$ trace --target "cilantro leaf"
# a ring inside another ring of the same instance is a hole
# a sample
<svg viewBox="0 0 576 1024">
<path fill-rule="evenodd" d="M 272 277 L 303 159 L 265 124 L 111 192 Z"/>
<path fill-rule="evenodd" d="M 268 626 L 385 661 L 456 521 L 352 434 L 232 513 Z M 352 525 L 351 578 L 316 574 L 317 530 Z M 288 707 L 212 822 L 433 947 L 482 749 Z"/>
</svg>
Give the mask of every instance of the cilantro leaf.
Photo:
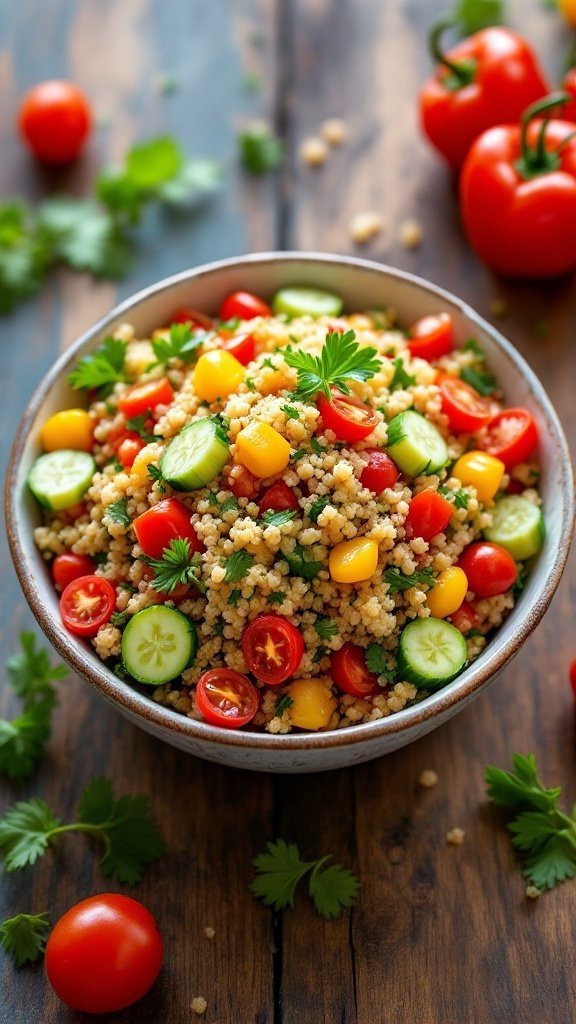
<svg viewBox="0 0 576 1024">
<path fill-rule="evenodd" d="M 330 502 L 328 497 L 320 496 L 315 499 L 312 503 L 309 510 L 308 515 L 312 522 L 317 523 L 319 517 L 322 512 Z"/>
<path fill-rule="evenodd" d="M 382 645 L 375 643 L 371 643 L 367 648 L 365 654 L 366 665 L 368 669 L 379 677 L 379 681 L 383 681 L 390 684 L 394 679 L 396 675 L 395 670 L 388 667 L 388 653 Z"/>
<path fill-rule="evenodd" d="M 298 376 L 297 386 L 294 392 L 294 397 L 303 400 L 310 399 L 320 392 L 331 399 L 331 385 L 345 394 L 349 394 L 348 379 L 363 382 L 374 376 L 379 370 L 381 363 L 375 348 L 365 346 L 361 348 L 355 340 L 356 334 L 352 329 L 343 334 L 337 331 L 328 333 L 320 356 L 315 356 L 288 346 L 284 351 L 284 357 L 287 364 L 297 370 Z"/>
<path fill-rule="evenodd" d="M 47 694 L 28 707 L 19 717 L 12 720 L 0 719 L 0 773 L 14 779 L 29 778 L 43 754 L 45 742 L 49 738 L 51 730 L 51 718 L 55 700 L 54 694 Z"/>
<path fill-rule="evenodd" d="M 222 502 L 220 509 L 221 513 L 224 513 L 231 510 L 237 510 L 239 506 L 238 505 L 238 499 L 233 495 L 231 495 Z"/>
<path fill-rule="evenodd" d="M 42 647 L 38 647 L 35 634 L 30 631 L 23 631 L 20 635 L 21 653 L 11 655 L 6 663 L 11 686 L 16 695 L 24 699 L 25 703 L 38 694 L 53 694 L 52 682 L 65 677 L 69 673 L 64 665 L 51 666 L 48 651 Z"/>
<path fill-rule="evenodd" d="M 253 556 L 244 551 L 236 551 L 224 560 L 225 570 L 224 582 L 235 583 L 244 577 L 254 561 Z"/>
<path fill-rule="evenodd" d="M 32 221 L 28 206 L 22 200 L 0 204 L 0 313 L 8 313 L 19 302 L 31 297 L 39 291 L 51 261 L 51 245 L 46 233 Z"/>
<path fill-rule="evenodd" d="M 327 919 L 337 918 L 344 907 L 349 907 L 355 902 L 360 885 L 359 880 L 347 869 L 338 864 L 322 869 L 329 856 L 306 862 L 302 860 L 297 846 L 279 839 L 266 844 L 267 852 L 261 854 L 254 859 L 256 874 L 250 886 L 251 891 L 267 905 L 278 911 L 294 905 L 295 891 L 300 880 L 310 871 L 309 892 L 317 911 Z"/>
<path fill-rule="evenodd" d="M 26 963 L 37 961 L 44 952 L 46 941 L 46 933 L 50 926 L 47 914 L 43 913 L 38 915 L 20 914 L 10 919 L 5 920 L 0 926 L 0 943 L 5 951 L 14 961 L 16 967 L 20 967 Z"/>
<path fill-rule="evenodd" d="M 352 906 L 356 901 L 360 885 L 358 878 L 349 870 L 340 865 L 332 865 L 320 871 L 321 865 L 329 858 L 324 858 L 317 862 L 309 878 L 309 893 L 312 898 L 316 909 L 324 918 L 329 920 L 339 917 L 343 908 Z"/>
<path fill-rule="evenodd" d="M 392 391 L 400 388 L 404 389 L 416 384 L 416 377 L 407 373 L 404 368 L 404 361 L 399 357 L 394 359 L 393 363 L 394 369 L 394 373 L 388 389 Z"/>
<path fill-rule="evenodd" d="M 223 173 L 221 165 L 217 161 L 201 158 L 195 158 L 186 161 L 176 176 L 158 187 L 157 198 L 168 205 L 186 206 L 190 208 L 204 201 L 216 192 L 222 181 Z"/>
<path fill-rule="evenodd" d="M 432 568 L 425 568 L 421 570 L 417 570 L 411 574 L 404 574 L 400 569 L 393 567 L 385 571 L 383 575 L 385 580 L 389 585 L 390 593 L 402 592 L 414 586 L 421 585 L 432 586 L 434 582 L 434 574 Z"/>
<path fill-rule="evenodd" d="M 296 514 L 296 510 L 290 509 L 276 511 L 272 509 L 267 509 L 263 514 L 260 520 L 265 526 L 274 526 L 279 527 L 292 521 Z"/>
<path fill-rule="evenodd" d="M 287 419 L 299 419 L 300 415 L 297 409 L 289 404 L 282 405 L 282 411 L 286 414 Z"/>
<path fill-rule="evenodd" d="M 470 499 L 470 495 L 463 488 L 459 488 L 455 491 L 451 490 L 443 485 L 438 486 L 438 492 L 449 500 L 453 502 L 456 509 L 467 508 Z"/>
<path fill-rule="evenodd" d="M 493 374 L 470 367 L 463 367 L 460 372 L 461 379 L 462 379 L 473 388 L 482 396 L 487 396 L 493 393 L 496 387 L 496 380 Z"/>
<path fill-rule="evenodd" d="M 124 371 L 124 365 L 127 346 L 127 342 L 111 337 L 106 337 L 103 342 L 102 346 L 89 355 L 82 357 L 68 378 L 68 384 L 74 389 L 99 389 L 101 397 L 105 397 L 111 390 L 114 383 L 127 381 Z"/>
<path fill-rule="evenodd" d="M 319 637 L 325 640 L 338 634 L 339 630 L 335 623 L 330 618 L 322 618 L 315 621 L 314 628 Z"/>
<path fill-rule="evenodd" d="M 38 797 L 25 802 L 17 802 L 0 820 L 0 850 L 4 851 L 6 872 L 10 872 L 34 864 L 38 857 L 42 855 L 48 847 L 53 832 L 61 826 L 61 820 L 54 817 L 46 802 Z"/>
<path fill-rule="evenodd" d="M 199 552 L 192 553 L 190 539 L 180 538 L 173 538 L 163 550 L 161 559 L 145 557 L 144 561 L 154 570 L 154 575 L 150 585 L 157 591 L 171 593 L 179 584 L 193 584 L 199 589 L 201 593 L 205 593 L 206 587 L 200 577 L 201 559 Z"/>
<path fill-rule="evenodd" d="M 126 527 L 130 526 L 131 520 L 127 510 L 128 499 L 124 497 L 106 506 L 104 510 L 104 515 L 110 518 L 113 522 Z"/>
<path fill-rule="evenodd" d="M 91 272 L 94 276 L 115 279 L 124 276 L 132 266 L 131 245 L 121 232 L 112 216 L 92 199 L 79 199 L 68 196 L 53 196 L 42 202 L 38 209 L 38 224 L 48 232 L 52 240 L 53 257 L 66 263 L 74 269 Z"/>
<path fill-rule="evenodd" d="M 157 359 L 148 369 L 167 364 L 171 359 L 178 359 L 187 365 L 197 358 L 199 349 L 209 334 L 202 330 L 197 330 L 193 334 L 189 323 L 175 323 L 170 326 L 168 338 L 160 336 L 151 340 L 152 348 Z"/>
<path fill-rule="evenodd" d="M 312 581 L 323 567 L 323 561 L 314 560 L 306 549 L 297 543 L 291 553 L 282 553 L 282 557 L 289 565 L 292 574 L 299 576 L 307 581 Z"/>
<path fill-rule="evenodd" d="M 238 135 L 238 142 L 240 162 L 245 170 L 254 175 L 261 175 L 276 169 L 282 161 L 284 150 L 281 140 L 275 137 L 266 124 L 259 122 L 254 122 Z"/>
</svg>

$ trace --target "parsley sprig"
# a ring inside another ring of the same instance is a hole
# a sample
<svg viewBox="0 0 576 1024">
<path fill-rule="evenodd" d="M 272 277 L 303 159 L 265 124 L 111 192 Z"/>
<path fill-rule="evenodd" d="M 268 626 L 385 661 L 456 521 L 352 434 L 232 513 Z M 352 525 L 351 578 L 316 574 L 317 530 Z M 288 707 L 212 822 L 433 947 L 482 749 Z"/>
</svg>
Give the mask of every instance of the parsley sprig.
<svg viewBox="0 0 576 1024">
<path fill-rule="evenodd" d="M 177 359 L 186 364 L 195 360 L 199 354 L 199 349 L 208 336 L 208 332 L 201 330 L 197 330 L 193 333 L 189 323 L 175 323 L 170 326 L 168 336 L 163 335 L 153 339 L 151 345 L 157 361 L 147 366 L 148 370 L 168 364 L 172 360 Z"/>
<path fill-rule="evenodd" d="M 149 799 L 145 796 L 124 795 L 115 801 L 111 781 L 104 777 L 97 777 L 88 784 L 80 798 L 77 821 L 64 823 L 54 815 L 46 802 L 39 798 L 17 803 L 0 819 L 0 849 L 3 853 L 6 872 L 12 872 L 34 864 L 59 837 L 68 832 L 83 832 L 96 838 L 104 844 L 104 854 L 99 863 L 103 874 L 123 883 L 134 884 L 141 879 L 145 866 L 158 858 L 165 850 L 164 842 L 149 813 Z"/>
<path fill-rule="evenodd" d="M 244 169 L 254 175 L 262 175 L 274 170 L 279 166 L 283 159 L 284 148 L 281 140 L 276 137 L 265 123 L 258 121 L 248 124 L 238 137 L 238 143 L 240 160 Z"/>
<path fill-rule="evenodd" d="M 244 577 L 249 569 L 252 565 L 254 560 L 253 556 L 244 551 L 237 551 L 226 558 L 224 563 L 225 571 L 224 582 L 231 583 L 235 583 Z"/>
<path fill-rule="evenodd" d="M 112 337 L 106 337 L 99 348 L 92 353 L 81 358 L 68 378 L 68 383 L 74 390 L 87 389 L 97 389 L 101 398 L 106 397 L 111 391 L 114 384 L 118 382 L 125 382 L 127 378 L 124 372 L 124 367 L 127 345 L 125 341 Z"/>
<path fill-rule="evenodd" d="M 198 552 L 191 553 L 190 540 L 183 538 L 174 538 L 163 551 L 161 559 L 147 557 L 143 558 L 154 571 L 154 575 L 150 585 L 157 591 L 170 593 L 180 584 L 194 584 L 202 594 L 206 592 L 206 586 L 200 578 L 201 558 Z"/>
<path fill-rule="evenodd" d="M 388 653 L 382 645 L 376 643 L 372 643 L 367 647 L 365 656 L 367 669 L 379 676 L 379 683 L 387 684 L 392 683 L 396 676 L 396 671 L 388 666 Z"/>
<path fill-rule="evenodd" d="M 384 571 L 384 578 L 389 586 L 390 593 L 401 592 L 418 585 L 432 586 L 434 582 L 434 574 L 432 568 L 428 567 L 421 570 L 417 570 L 411 574 L 405 574 L 399 568 L 393 567 Z"/>
<path fill-rule="evenodd" d="M 295 892 L 299 882 L 308 874 L 308 889 L 316 909 L 326 920 L 339 917 L 343 908 L 350 907 L 355 903 L 361 883 L 350 870 L 339 864 L 323 867 L 332 856 L 327 855 L 316 860 L 302 861 L 297 844 L 278 840 L 266 843 L 267 851 L 258 855 L 254 860 L 256 875 L 250 887 L 251 891 L 268 906 L 272 906 L 277 911 L 294 906 Z"/>
<path fill-rule="evenodd" d="M 268 508 L 263 514 L 260 520 L 260 523 L 266 526 L 274 526 L 279 527 L 291 522 L 294 518 L 296 514 L 296 510 L 288 509 L 277 511 Z"/>
<path fill-rule="evenodd" d="M 104 516 L 106 516 L 115 523 L 127 527 L 131 525 L 131 518 L 127 510 L 128 499 L 124 497 L 106 506 L 104 510 Z"/>
<path fill-rule="evenodd" d="M 561 793 L 561 787 L 547 788 L 538 780 L 534 755 L 525 756 L 512 754 L 513 772 L 508 772 L 491 765 L 486 767 L 485 774 L 488 795 L 493 802 L 515 816 L 508 826 L 513 835 L 512 842 L 523 860 L 523 875 L 538 889 L 551 888 L 557 883 L 576 876 L 576 808 L 570 816 L 558 808 L 558 799 Z"/>
<path fill-rule="evenodd" d="M 297 543 L 296 543 L 292 552 L 286 553 L 282 553 L 282 557 L 288 564 L 293 575 L 298 576 L 307 581 L 313 580 L 318 574 L 323 567 L 323 562 L 318 560 L 313 559 L 308 549 Z"/>
<path fill-rule="evenodd" d="M 29 962 L 36 962 L 44 953 L 46 942 L 46 934 L 50 926 L 47 914 L 32 915 L 21 913 L 10 919 L 5 920 L 0 926 L 0 943 L 5 951 L 13 960 L 16 967 L 20 967 Z"/>
<path fill-rule="evenodd" d="M 372 377 L 379 371 L 381 362 L 374 347 L 362 347 L 355 341 L 356 335 L 352 329 L 343 334 L 337 331 L 328 333 L 320 357 L 288 346 L 284 351 L 284 357 L 287 364 L 297 370 L 298 376 L 297 386 L 293 394 L 294 399 L 306 400 L 312 398 L 320 392 L 330 399 L 332 386 L 345 394 L 349 394 L 348 380 L 364 382 Z"/>
</svg>

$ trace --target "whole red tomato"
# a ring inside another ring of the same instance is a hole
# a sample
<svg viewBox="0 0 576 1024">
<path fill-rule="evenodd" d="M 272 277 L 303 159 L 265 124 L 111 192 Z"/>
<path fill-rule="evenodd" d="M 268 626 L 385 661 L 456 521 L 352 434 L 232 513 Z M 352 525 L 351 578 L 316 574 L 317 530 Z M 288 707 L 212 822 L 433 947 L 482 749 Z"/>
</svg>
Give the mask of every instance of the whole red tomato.
<svg viewBox="0 0 576 1024">
<path fill-rule="evenodd" d="M 20 131 L 28 147 L 36 158 L 43 163 L 57 165 L 68 163 L 78 157 L 90 132 L 92 119 L 89 104 L 83 92 L 74 83 L 60 80 L 49 80 L 33 86 L 24 96 L 19 107 L 18 120 Z"/>
<path fill-rule="evenodd" d="M 45 964 L 49 981 L 58 997 L 71 1008 L 85 1013 L 114 1013 L 134 1003 L 146 993 L 158 976 L 162 964 L 163 950 L 162 940 L 153 916 L 141 903 L 129 897 L 105 893 L 82 901 L 71 908 L 56 924 L 46 946 Z"/>
<path fill-rule="evenodd" d="M 444 54 L 440 48 L 440 35 L 452 24 L 452 20 L 444 20 L 433 27 L 430 37 L 430 48 L 439 65 L 435 75 L 425 83 L 420 93 L 420 117 L 422 129 L 430 141 L 455 171 L 460 168 L 472 143 L 483 132 L 494 125 L 517 122 L 526 106 L 546 94 L 549 88 L 535 55 L 524 39 L 507 28 L 491 27 L 477 32 Z"/>
<path fill-rule="evenodd" d="M 562 108 L 561 117 L 565 120 L 576 122 L 576 66 L 568 71 L 563 80 L 561 85 L 562 91 L 566 92 L 570 98 Z"/>
<path fill-rule="evenodd" d="M 558 105 L 564 94 L 554 94 L 526 110 L 521 126 L 503 125 L 485 132 L 473 144 L 463 167 L 460 185 L 460 207 L 463 224 L 470 243 L 481 259 L 496 271 L 508 276 L 530 278 L 551 277 L 576 267 L 576 139 L 570 139 L 575 124 L 559 120 L 533 120 L 540 114 Z"/>
</svg>

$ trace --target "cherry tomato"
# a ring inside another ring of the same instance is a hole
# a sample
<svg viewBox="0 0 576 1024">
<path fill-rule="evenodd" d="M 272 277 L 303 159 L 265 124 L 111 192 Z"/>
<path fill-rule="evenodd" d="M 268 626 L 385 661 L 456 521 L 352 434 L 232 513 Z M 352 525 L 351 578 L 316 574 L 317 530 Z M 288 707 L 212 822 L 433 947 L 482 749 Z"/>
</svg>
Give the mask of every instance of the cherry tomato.
<svg viewBox="0 0 576 1024">
<path fill-rule="evenodd" d="M 435 536 L 445 530 L 454 512 L 454 506 L 442 495 L 431 489 L 427 489 L 415 495 L 410 502 L 408 514 L 404 526 L 407 538 L 421 538 L 428 542 Z"/>
<path fill-rule="evenodd" d="M 243 497 L 250 499 L 255 498 L 259 490 L 259 482 L 243 465 L 235 465 L 228 476 L 228 486 L 237 498 Z"/>
<path fill-rule="evenodd" d="M 33 86 L 22 99 L 18 113 L 18 123 L 23 139 L 34 156 L 43 163 L 54 165 L 65 164 L 77 158 L 82 150 L 91 129 L 91 111 L 85 95 L 74 83 L 60 80 L 49 80 Z"/>
<path fill-rule="evenodd" d="M 528 410 L 521 408 L 509 408 L 492 417 L 487 425 L 485 438 L 482 443 L 482 447 L 488 452 L 501 460 L 504 464 L 507 470 L 526 460 L 536 448 L 538 441 L 538 432 L 533 418 Z"/>
<path fill-rule="evenodd" d="M 385 451 L 378 449 L 368 449 L 362 453 L 368 457 L 368 462 L 360 476 L 360 481 L 362 485 L 377 494 L 388 488 L 393 488 L 400 475 L 398 468 L 390 456 Z"/>
<path fill-rule="evenodd" d="M 572 67 L 567 73 L 563 79 L 561 86 L 561 90 L 570 94 L 571 100 L 561 106 L 559 116 L 564 120 L 576 122 L 576 67 Z M 573 4 L 576 15 L 576 5 L 573 0 L 569 0 Z"/>
<path fill-rule="evenodd" d="M 153 380 L 134 385 L 119 398 L 118 406 L 127 418 L 135 417 L 146 414 L 160 405 L 170 405 L 174 397 L 173 390 L 167 378 L 165 377 L 158 380 Z"/>
<path fill-rule="evenodd" d="M 366 664 L 365 649 L 351 642 L 347 642 L 337 651 L 330 654 L 330 673 L 333 680 L 340 690 L 357 698 L 362 698 L 372 696 L 379 692 L 386 692 L 378 685 L 378 676 L 367 668 Z"/>
<path fill-rule="evenodd" d="M 133 437 L 129 436 L 122 440 L 117 449 L 117 459 L 124 468 L 130 468 L 133 464 L 138 454 L 145 446 L 145 442 L 138 436 Z"/>
<path fill-rule="evenodd" d="M 171 540 L 178 538 L 187 539 L 190 543 L 190 553 L 201 552 L 205 551 L 205 546 L 199 538 L 190 520 L 192 514 L 178 499 L 171 497 L 162 500 L 133 520 L 133 525 L 138 541 L 145 555 L 151 558 L 158 559 L 162 557 L 163 550 L 169 546 Z"/>
<path fill-rule="evenodd" d="M 298 501 L 294 493 L 287 485 L 284 481 L 280 480 L 266 489 L 259 503 L 259 512 L 261 517 L 267 510 L 279 511 L 292 510 L 297 511 L 299 508 Z"/>
<path fill-rule="evenodd" d="M 100 627 L 109 620 L 115 607 L 116 599 L 116 592 L 111 583 L 105 578 L 92 574 L 79 577 L 71 581 L 65 588 L 60 598 L 60 609 L 63 622 L 67 629 L 74 634 L 85 637 L 92 637 L 96 635 Z"/>
<path fill-rule="evenodd" d="M 208 723 L 226 728 L 239 728 L 253 719 L 258 709 L 258 690 L 245 676 L 229 668 L 216 668 L 205 672 L 199 679 L 196 686 L 195 695 L 197 707 Z"/>
<path fill-rule="evenodd" d="M 227 296 L 220 307 L 219 316 L 222 321 L 226 321 L 238 318 L 242 320 L 249 320 L 259 316 L 267 317 L 271 315 L 271 309 L 262 299 L 251 293 L 243 291 L 238 291 Z"/>
<path fill-rule="evenodd" d="M 213 325 L 213 320 L 208 316 L 195 309 L 189 308 L 183 308 L 176 311 L 170 323 L 189 323 L 197 325 L 206 330 L 212 329 Z"/>
<path fill-rule="evenodd" d="M 450 622 L 464 635 L 477 626 L 479 620 L 475 609 L 470 602 L 464 600 L 458 609 L 449 616 Z"/>
<path fill-rule="evenodd" d="M 448 418 L 452 429 L 457 432 L 471 432 L 479 429 L 490 420 L 490 405 L 478 392 L 464 381 L 458 378 L 446 375 L 441 378 L 439 384 L 442 402 L 442 409 Z"/>
<path fill-rule="evenodd" d="M 576 657 L 571 663 L 569 670 L 569 678 L 572 689 L 575 697 L 576 697 Z"/>
<path fill-rule="evenodd" d="M 337 438 L 343 441 L 356 442 L 362 440 L 368 436 L 378 423 L 378 417 L 375 411 L 354 395 L 346 395 L 332 386 L 330 401 L 321 393 L 317 399 L 317 405 L 321 415 L 324 427 L 333 431 Z"/>
<path fill-rule="evenodd" d="M 57 996 L 72 1009 L 87 1013 L 115 1013 L 139 1000 L 154 983 L 162 967 L 163 943 L 154 918 L 148 909 L 134 899 L 123 895 L 104 893 L 84 900 L 74 906 L 61 917 L 50 934 L 46 947 L 45 963 L 48 979 Z"/>
<path fill-rule="evenodd" d="M 82 576 L 90 575 L 94 573 L 95 565 L 92 559 L 86 555 L 77 554 L 71 551 L 67 551 L 55 557 L 52 566 L 52 576 L 55 584 L 63 589 L 70 583 Z"/>
<path fill-rule="evenodd" d="M 222 347 L 229 352 L 244 366 L 248 365 L 255 357 L 255 340 L 252 334 L 241 334 L 225 340 Z"/>
<path fill-rule="evenodd" d="M 453 326 L 452 317 L 447 313 L 443 312 L 435 315 L 428 315 L 421 318 L 410 328 L 407 344 L 411 354 L 429 361 L 435 360 L 451 352 L 453 348 Z"/>
<path fill-rule="evenodd" d="M 517 577 L 517 565 L 508 551 L 499 545 L 488 542 L 474 542 L 463 551 L 457 564 L 465 573 L 469 584 L 469 588 L 478 599 L 487 598 L 504 593 L 512 587 Z"/>
<path fill-rule="evenodd" d="M 294 673 L 300 664 L 304 651 L 304 641 L 298 628 L 282 616 L 274 614 L 265 614 L 257 617 L 245 628 L 242 638 L 242 647 L 245 659 L 249 669 L 259 680 L 271 686 L 280 685 Z"/>
</svg>

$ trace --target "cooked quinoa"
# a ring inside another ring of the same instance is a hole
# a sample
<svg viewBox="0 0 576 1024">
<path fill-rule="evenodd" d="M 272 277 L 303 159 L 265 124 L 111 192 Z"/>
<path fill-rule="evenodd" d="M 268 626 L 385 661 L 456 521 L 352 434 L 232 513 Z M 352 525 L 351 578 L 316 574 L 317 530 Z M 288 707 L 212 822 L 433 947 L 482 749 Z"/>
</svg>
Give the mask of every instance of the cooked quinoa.
<svg viewBox="0 0 576 1024">
<path fill-rule="evenodd" d="M 194 359 L 187 362 L 175 355 L 156 367 L 153 342 L 170 339 L 170 328 L 160 328 L 149 338 L 137 338 L 130 323 L 120 326 L 113 337 L 125 344 L 123 376 L 104 398 L 96 396 L 89 406 L 96 470 L 81 502 L 61 511 L 45 510 L 45 523 L 35 530 L 35 542 L 48 563 L 68 552 L 91 558 L 95 575 L 111 582 L 115 597 L 114 613 L 91 639 L 95 652 L 118 674 L 159 703 L 193 719 L 203 719 L 195 698 L 195 686 L 206 671 L 225 666 L 249 678 L 258 693 L 258 709 L 248 728 L 288 734 L 298 724 L 289 687 L 296 681 L 321 681 L 326 697 L 322 723 L 311 728 L 336 729 L 381 719 L 427 697 L 430 690 L 403 677 L 398 664 L 399 637 L 409 623 L 430 617 L 429 595 L 439 575 L 455 566 L 463 552 L 492 526 L 494 501 L 482 501 L 475 486 L 451 474 L 457 459 L 472 448 L 482 446 L 482 433 L 455 432 L 444 407 L 439 381 L 478 367 L 478 347 L 456 349 L 431 361 L 413 354 L 404 331 L 393 326 L 391 316 L 379 310 L 335 316 L 263 315 L 204 331 Z M 360 350 L 372 349 L 380 366 L 368 380 L 348 380 L 352 394 L 370 409 L 375 423 L 368 436 L 356 442 L 342 441 L 325 423 L 315 400 L 298 393 L 299 371 L 285 360 L 288 349 L 320 356 L 329 335 L 353 331 Z M 160 604 L 178 610 L 194 625 L 198 643 L 193 663 L 176 678 L 156 687 L 144 686 L 131 679 L 122 658 L 122 638 L 128 622 L 144 609 Z M 194 579 L 171 592 L 158 590 L 151 565 L 137 538 L 133 522 L 168 497 L 180 502 L 201 545 Z M 436 428 L 446 444 L 448 459 L 444 467 L 412 477 L 402 472 L 394 484 L 377 493 L 360 480 L 374 449 L 387 449 L 390 421 L 408 409 L 417 412 Z M 160 463 L 170 441 L 193 423 L 216 416 L 230 448 L 224 466 L 207 485 L 178 491 L 161 478 Z M 304 652 L 292 675 L 280 685 L 266 685 L 250 671 L 242 641 L 247 626 L 263 614 L 280 616 L 298 629 Z M 253 338 L 253 350 L 237 385 L 227 397 L 204 398 L 198 391 L 197 366 L 201 353 L 219 352 L 247 334 Z M 119 438 L 126 440 L 126 416 L 120 405 L 137 383 L 167 379 L 173 398 L 147 415 L 132 465 L 119 463 Z M 473 621 L 464 632 L 468 662 L 476 658 L 514 605 L 514 589 L 481 598 L 469 589 L 465 600 L 473 605 Z M 266 424 L 289 445 L 289 459 L 282 471 L 255 478 L 243 462 L 242 432 L 254 424 Z M 348 643 L 371 653 L 370 674 L 378 683 L 366 697 L 343 691 L 331 676 L 336 653 Z M 427 540 L 405 528 L 411 502 L 420 492 L 433 490 L 452 502 L 451 520 L 443 530 Z M 331 558 L 338 545 L 360 539 L 372 542 L 378 561 L 370 577 L 353 583 L 336 582 L 331 571 Z M 536 462 L 525 461 L 502 474 L 498 495 L 510 488 L 533 504 L 538 504 Z M 290 516 L 266 523 L 261 507 L 262 495 L 280 480 L 290 490 L 295 505 Z M 496 389 L 483 399 L 493 416 L 502 409 L 502 395 Z M 298 562 L 317 566 L 297 574 Z M 230 572 L 230 564 L 240 565 L 240 576 Z M 400 573 L 404 590 L 393 584 Z"/>
</svg>

